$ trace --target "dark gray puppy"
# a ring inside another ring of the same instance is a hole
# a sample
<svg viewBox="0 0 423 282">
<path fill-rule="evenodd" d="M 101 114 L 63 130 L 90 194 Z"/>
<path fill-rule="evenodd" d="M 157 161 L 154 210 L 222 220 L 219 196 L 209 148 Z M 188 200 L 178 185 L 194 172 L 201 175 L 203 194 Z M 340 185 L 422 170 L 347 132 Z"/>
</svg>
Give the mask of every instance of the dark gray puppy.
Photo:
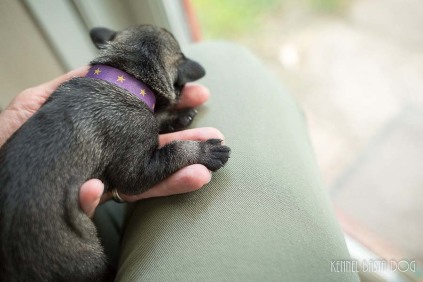
<svg viewBox="0 0 423 282">
<path fill-rule="evenodd" d="M 204 76 L 204 69 L 197 63 L 185 57 L 173 36 L 164 29 L 143 25 L 116 32 L 103 28 L 96 28 L 91 31 L 91 37 L 101 53 L 90 63 L 108 65 L 126 72 L 148 85 L 157 97 L 155 114 L 148 108 L 145 103 L 127 91 L 106 81 L 89 78 L 74 78 L 60 86 L 34 116 L 27 121 L 0 149 L 0 281 L 103 281 L 108 279 L 106 258 L 98 238 L 96 229 L 92 222 L 80 209 L 78 198 L 80 186 L 89 179 L 99 177 L 106 185 L 106 189 L 117 188 L 120 193 L 131 195 L 141 193 L 185 166 L 198 163 L 213 171 L 217 170 L 227 162 L 230 149 L 216 139 L 204 141 L 175 141 L 161 148 L 158 143 L 158 133 L 178 130 L 188 126 L 195 114 L 194 110 L 168 110 L 177 102 L 184 84 Z"/>
</svg>

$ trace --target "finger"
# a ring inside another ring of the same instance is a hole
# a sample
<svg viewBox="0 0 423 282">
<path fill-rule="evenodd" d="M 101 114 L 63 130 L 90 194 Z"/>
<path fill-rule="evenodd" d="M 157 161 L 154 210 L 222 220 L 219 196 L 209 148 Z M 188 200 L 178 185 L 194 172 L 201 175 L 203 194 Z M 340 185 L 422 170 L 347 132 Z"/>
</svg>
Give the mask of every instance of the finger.
<svg viewBox="0 0 423 282">
<path fill-rule="evenodd" d="M 180 131 L 166 134 L 163 134 L 159 136 L 159 142 L 160 146 L 163 146 L 175 140 L 205 140 L 213 138 L 224 140 L 224 136 L 220 131 L 215 128 L 209 127 L 205 127 L 203 128 L 197 128 Z"/>
<path fill-rule="evenodd" d="M 50 81 L 40 85 L 41 86 L 39 87 L 56 89 L 58 86 L 64 82 L 69 80 L 75 77 L 79 77 L 84 76 L 88 73 L 89 67 L 90 66 L 82 66 L 69 72 Z"/>
<path fill-rule="evenodd" d="M 80 206 L 83 211 L 91 218 L 94 214 L 95 210 L 99 203 L 103 193 L 104 189 L 104 184 L 100 180 L 96 179 L 91 179 L 86 182 L 81 186 L 79 194 Z"/>
<path fill-rule="evenodd" d="M 210 182 L 211 178 L 211 172 L 204 166 L 199 164 L 195 164 L 186 167 L 180 170 L 173 174 L 169 177 L 161 182 L 157 184 L 147 191 L 141 194 L 132 196 L 120 195 L 126 201 L 131 202 L 153 197 L 158 197 L 184 193 L 191 192 L 199 189 L 206 184 Z"/>
<path fill-rule="evenodd" d="M 36 87 L 37 88 L 42 92 L 44 97 L 46 98 L 52 94 L 57 88 L 59 85 L 75 77 L 79 77 L 84 76 L 86 75 L 89 69 L 89 66 L 84 66 L 79 68 L 78 68 L 67 73 L 48 82 L 42 84 Z"/>
<path fill-rule="evenodd" d="M 74 77 L 81 76 L 85 75 L 87 73 L 89 66 L 84 66 L 69 72 L 51 81 L 25 90 L 15 97 L 6 109 L 20 113 L 22 115 L 21 111 L 26 112 L 25 117 L 21 122 L 25 122 L 27 118 L 39 109 L 39 108 L 56 89 L 60 84 Z"/>
<path fill-rule="evenodd" d="M 209 89 L 204 86 L 197 84 L 189 83 L 184 86 L 180 100 L 177 105 L 176 108 L 194 108 L 199 106 L 205 103 L 208 99 L 210 95 Z"/>
</svg>

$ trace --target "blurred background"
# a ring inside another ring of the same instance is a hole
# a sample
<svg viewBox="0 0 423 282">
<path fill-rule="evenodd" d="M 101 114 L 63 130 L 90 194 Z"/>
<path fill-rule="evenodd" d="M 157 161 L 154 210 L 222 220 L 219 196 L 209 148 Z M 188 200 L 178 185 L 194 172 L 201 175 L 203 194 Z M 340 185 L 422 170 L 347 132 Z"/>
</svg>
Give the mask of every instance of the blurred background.
<svg viewBox="0 0 423 282">
<path fill-rule="evenodd" d="M 267 0 L 255 1 L 251 0 L 227 1 L 193 0 L 204 39 L 224 39 L 238 42 L 248 46 L 279 76 L 284 84 L 296 98 L 305 114 L 317 160 L 353 257 L 359 259 L 377 257 L 388 259 L 416 259 L 421 266 L 423 258 L 423 91 L 423 2 L 416 0 Z M 402 277 L 380 272 L 377 278 L 364 273 L 361 278 L 371 280 L 408 281 L 407 279 L 422 281 L 421 270 L 410 277 Z"/>
<path fill-rule="evenodd" d="M 226 1 L 192 0 L 197 12 L 204 40 L 223 38 L 249 46 L 281 79 L 284 84 L 296 98 L 305 113 L 315 154 L 340 223 L 345 233 L 353 256 L 370 255 L 354 243 L 358 243 L 377 256 L 389 259 L 411 258 L 423 262 L 423 83 L 423 2 L 416 0 L 304 0 L 296 1 L 260 0 Z M 382 275 L 383 279 L 398 281 L 403 278 Z M 418 273 L 415 279 L 422 280 L 422 273 Z"/>
<path fill-rule="evenodd" d="M 120 1 L 104 0 L 22 0 L 0 2 L 1 65 L 0 74 L 0 107 L 4 108 L 14 95 L 25 88 L 51 79 L 70 69 L 86 64 L 96 53 L 88 36 L 88 30 L 95 26 L 105 26 L 119 30 L 131 24 L 151 23 L 165 27 L 172 31 L 183 45 L 203 40 L 227 40 L 247 46 L 270 68 L 297 100 L 305 115 L 316 157 L 353 259 L 399 259 L 416 260 L 421 267 L 423 260 L 423 112 L 423 4 L 420 0 L 194 0 L 124 0 Z M 362 273 L 363 281 L 423 281 L 421 268 L 412 273 L 384 272 Z"/>
</svg>

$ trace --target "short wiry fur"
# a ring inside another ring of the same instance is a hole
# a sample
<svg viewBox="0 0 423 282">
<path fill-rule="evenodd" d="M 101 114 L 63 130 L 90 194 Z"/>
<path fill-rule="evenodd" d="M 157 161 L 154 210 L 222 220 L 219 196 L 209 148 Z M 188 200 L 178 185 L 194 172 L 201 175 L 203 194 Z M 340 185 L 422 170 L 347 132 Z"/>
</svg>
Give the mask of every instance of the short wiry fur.
<svg viewBox="0 0 423 282">
<path fill-rule="evenodd" d="M 93 223 L 80 209 L 78 200 L 79 188 L 87 179 L 98 178 L 105 183 L 106 189 L 117 188 L 121 194 L 139 194 L 183 167 L 191 164 L 200 163 L 214 171 L 223 166 L 229 158 L 229 148 L 222 145 L 220 140 L 212 139 L 205 141 L 175 141 L 161 148 L 158 145 L 158 134 L 182 129 L 189 125 L 196 112 L 192 109 L 172 110 L 171 106 L 177 102 L 184 84 L 202 77 L 205 73 L 201 66 L 183 55 L 178 44 L 171 34 L 160 28 L 145 25 L 129 28 L 118 33 L 102 28 L 94 29 L 91 33 L 92 40 L 102 51 L 90 64 L 106 64 L 120 69 L 134 76 L 148 85 L 157 95 L 156 113 L 152 113 L 143 102 L 125 90 L 105 81 L 87 78 L 74 78 L 59 87 L 37 113 L 24 124 L 6 143 L 0 150 L 0 281 L 102 281 L 108 279 L 106 260 Z"/>
</svg>

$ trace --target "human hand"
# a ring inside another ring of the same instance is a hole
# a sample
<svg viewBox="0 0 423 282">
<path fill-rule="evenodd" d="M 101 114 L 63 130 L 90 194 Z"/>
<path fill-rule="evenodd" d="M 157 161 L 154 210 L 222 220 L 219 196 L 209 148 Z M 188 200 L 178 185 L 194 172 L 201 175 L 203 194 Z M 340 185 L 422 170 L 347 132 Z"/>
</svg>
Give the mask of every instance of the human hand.
<svg viewBox="0 0 423 282">
<path fill-rule="evenodd" d="M 120 194 L 120 197 L 127 202 L 134 202 L 143 199 L 154 197 L 168 196 L 178 194 L 190 192 L 200 189 L 200 188 L 211 181 L 211 172 L 204 166 L 199 164 L 195 164 L 183 168 L 164 180 L 143 193 L 131 196 Z M 99 204 L 109 200 L 112 198 L 111 192 L 103 193 L 104 189 L 104 185 L 99 179 L 91 179 L 82 185 L 80 192 L 80 201 L 81 207 L 89 216 L 93 216 L 96 208 Z M 175 140 L 205 140 L 213 138 L 224 140 L 223 134 L 215 128 L 208 127 L 206 128 L 200 128 L 190 129 L 172 133 L 159 135 L 159 146 L 161 147 Z M 179 108 L 196 107 L 202 104 L 207 100 L 209 95 L 207 88 L 200 85 L 188 84 L 183 90 L 180 102 L 178 105 Z"/>
<path fill-rule="evenodd" d="M 68 80 L 74 77 L 83 76 L 87 73 L 89 67 L 85 66 L 70 72 L 51 81 L 29 89 L 25 90 L 16 96 L 10 104 L 0 115 L 0 146 L 2 146 L 11 135 L 38 110 L 59 85 Z M 176 194 L 184 193 L 196 190 L 209 182 L 211 178 L 211 174 L 205 166 L 197 164 L 193 164 L 180 170 L 142 194 L 132 196 L 120 195 L 124 200 L 130 202 L 152 197 L 166 196 Z M 98 204 L 111 199 L 111 193 L 103 193 L 104 189 L 104 185 L 99 179 L 90 179 L 81 186 L 80 193 L 80 204 L 81 208 L 87 215 L 92 216 Z M 198 128 L 168 134 L 164 134 L 159 137 L 160 147 L 174 140 L 204 140 L 212 138 L 224 139 L 223 135 L 216 129 L 212 128 Z M 197 107 L 205 102 L 208 98 L 209 94 L 208 89 L 201 85 L 187 84 L 183 89 L 181 98 L 178 107 L 183 108 Z"/>
<path fill-rule="evenodd" d="M 0 147 L 5 143 L 7 139 L 41 107 L 47 99 L 56 89 L 62 83 L 74 77 L 83 76 L 87 73 L 89 68 L 87 65 L 69 72 L 53 80 L 31 88 L 26 89 L 16 96 L 3 112 L 0 113 Z"/>
</svg>

